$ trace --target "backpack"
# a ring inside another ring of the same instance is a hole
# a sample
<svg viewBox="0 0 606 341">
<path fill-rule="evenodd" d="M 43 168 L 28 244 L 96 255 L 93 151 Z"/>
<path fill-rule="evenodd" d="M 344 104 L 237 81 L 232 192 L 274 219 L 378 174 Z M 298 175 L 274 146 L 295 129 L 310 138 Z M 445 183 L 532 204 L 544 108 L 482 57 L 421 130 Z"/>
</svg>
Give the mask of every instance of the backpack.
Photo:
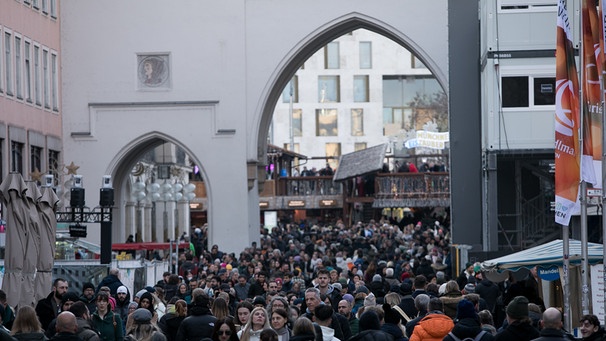
<svg viewBox="0 0 606 341">
<path fill-rule="evenodd" d="M 453 334 L 452 332 L 449 332 L 449 334 L 454 341 L 479 341 L 487 331 L 483 330 L 481 332 L 477 334 L 475 338 L 470 338 L 460 339 Z"/>
</svg>

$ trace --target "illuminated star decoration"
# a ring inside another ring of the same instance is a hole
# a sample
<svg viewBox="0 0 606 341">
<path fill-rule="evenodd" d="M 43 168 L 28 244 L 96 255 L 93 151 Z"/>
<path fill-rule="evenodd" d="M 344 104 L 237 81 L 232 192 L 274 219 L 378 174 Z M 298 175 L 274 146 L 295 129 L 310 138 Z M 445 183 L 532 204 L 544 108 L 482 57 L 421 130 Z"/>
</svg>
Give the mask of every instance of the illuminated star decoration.
<svg viewBox="0 0 606 341">
<path fill-rule="evenodd" d="M 70 165 L 64 167 L 68 170 L 67 175 L 73 174 L 71 175 L 77 175 L 77 171 L 80 167 L 75 165 L 73 161 L 72 161 Z"/>
<path fill-rule="evenodd" d="M 29 173 L 31 180 L 38 181 L 40 181 L 43 174 L 43 173 L 40 172 L 38 168 L 35 168 L 33 172 Z"/>
</svg>

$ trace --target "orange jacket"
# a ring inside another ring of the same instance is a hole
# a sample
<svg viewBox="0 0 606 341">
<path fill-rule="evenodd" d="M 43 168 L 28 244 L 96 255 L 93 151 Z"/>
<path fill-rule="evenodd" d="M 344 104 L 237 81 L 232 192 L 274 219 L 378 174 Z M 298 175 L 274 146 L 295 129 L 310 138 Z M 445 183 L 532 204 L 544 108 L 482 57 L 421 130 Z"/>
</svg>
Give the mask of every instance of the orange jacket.
<svg viewBox="0 0 606 341">
<path fill-rule="evenodd" d="M 449 316 L 442 314 L 430 313 L 422 319 L 419 322 L 414 328 L 413 334 L 410 338 L 410 341 L 440 341 L 453 329 L 454 325 L 453 321 Z"/>
</svg>

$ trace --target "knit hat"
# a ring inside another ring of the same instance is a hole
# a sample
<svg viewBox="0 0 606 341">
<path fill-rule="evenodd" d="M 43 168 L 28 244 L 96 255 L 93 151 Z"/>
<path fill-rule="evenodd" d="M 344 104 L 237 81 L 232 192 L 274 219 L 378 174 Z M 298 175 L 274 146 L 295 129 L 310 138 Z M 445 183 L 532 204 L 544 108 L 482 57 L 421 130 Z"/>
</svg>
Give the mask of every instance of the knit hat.
<svg viewBox="0 0 606 341">
<path fill-rule="evenodd" d="M 457 309 L 456 318 L 460 320 L 466 318 L 473 318 L 477 319 L 478 317 L 476 313 L 475 308 L 472 302 L 468 300 L 464 299 L 458 302 Z"/>
<path fill-rule="evenodd" d="M 384 311 L 384 319 L 385 323 L 398 324 L 401 320 L 401 316 L 396 310 L 392 309 L 391 305 L 386 303 L 385 302 L 382 306 L 382 307 Z"/>
<path fill-rule="evenodd" d="M 412 294 L 412 286 L 410 283 L 406 282 L 402 282 L 399 287 L 399 293 L 403 296 L 409 295 Z"/>
<path fill-rule="evenodd" d="M 150 293 L 155 293 L 155 291 L 156 291 L 154 287 L 150 286 L 146 286 L 148 287 L 145 287 L 145 290 Z"/>
<path fill-rule="evenodd" d="M 381 275 L 377 274 L 375 274 L 372 279 L 373 282 L 381 282 L 382 280 Z"/>
<path fill-rule="evenodd" d="M 474 293 L 475 291 L 475 285 L 473 283 L 469 283 L 465 285 L 464 289 L 467 294 Z"/>
<path fill-rule="evenodd" d="M 340 277 L 338 281 L 342 286 L 344 286 L 348 285 L 347 280 L 346 278 Z"/>
<path fill-rule="evenodd" d="M 365 307 L 374 306 L 376 305 L 376 299 L 374 294 L 372 293 L 370 293 L 364 300 L 364 305 Z"/>
<path fill-rule="evenodd" d="M 144 300 L 145 299 L 147 299 L 152 306 L 154 305 L 154 298 L 151 293 L 147 292 L 146 292 L 142 294 L 140 298 L 140 302 Z"/>
<path fill-rule="evenodd" d="M 380 330 L 381 327 L 379 318 L 377 314 L 373 311 L 366 311 L 360 316 L 359 321 L 359 331 L 361 332 L 367 330 Z"/>
<path fill-rule="evenodd" d="M 351 294 L 345 294 L 344 296 L 343 294 L 343 299 L 350 303 L 350 304 L 354 302 L 355 299 L 354 298 Z"/>
<path fill-rule="evenodd" d="M 66 292 L 62 297 L 61 302 L 61 306 L 67 302 L 70 301 L 74 303 L 80 301 L 78 294 L 77 294 L 73 292 Z"/>
<path fill-rule="evenodd" d="M 141 298 L 142 295 L 148 291 L 145 289 L 141 289 L 141 290 L 137 292 L 135 296 L 138 298 Z"/>
<path fill-rule="evenodd" d="M 95 286 L 91 283 L 90 282 L 86 282 L 84 283 L 83 283 L 82 287 L 82 291 L 83 291 L 87 289 L 91 289 L 95 290 Z"/>
<path fill-rule="evenodd" d="M 507 305 L 506 312 L 508 316 L 514 319 L 522 319 L 529 316 L 528 304 L 529 302 L 527 298 L 523 296 L 517 296 Z"/>
<path fill-rule="evenodd" d="M 119 288 L 118 286 L 117 293 L 122 293 L 126 294 L 128 293 L 128 289 L 124 286 L 120 286 Z"/>
<path fill-rule="evenodd" d="M 256 305 L 262 305 L 264 308 L 266 305 L 266 300 L 261 296 L 256 296 L 253 301 L 253 306 Z"/>
<path fill-rule="evenodd" d="M 369 292 L 368 288 L 367 287 L 362 285 L 362 286 L 359 287 L 356 291 L 356 293 L 364 293 L 368 294 Z"/>
<path fill-rule="evenodd" d="M 342 289 L 342 287 L 340 283 L 333 283 L 332 285 L 335 290 L 341 291 Z"/>
<path fill-rule="evenodd" d="M 138 324 L 147 324 L 151 322 L 152 316 L 151 312 L 147 309 L 143 308 L 138 308 L 132 313 L 133 321 Z"/>
</svg>

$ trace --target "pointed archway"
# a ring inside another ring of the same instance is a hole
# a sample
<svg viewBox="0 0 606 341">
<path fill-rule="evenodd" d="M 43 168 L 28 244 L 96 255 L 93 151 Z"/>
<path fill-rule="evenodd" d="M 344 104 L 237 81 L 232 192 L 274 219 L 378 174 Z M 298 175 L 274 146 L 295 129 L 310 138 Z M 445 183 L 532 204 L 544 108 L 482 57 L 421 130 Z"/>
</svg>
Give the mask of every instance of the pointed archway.
<svg viewBox="0 0 606 341">
<path fill-rule="evenodd" d="M 163 189 L 158 186 L 165 184 L 177 184 L 182 187 L 188 184 L 194 184 L 196 188 L 193 193 L 205 196 L 209 189 L 203 165 L 194 155 L 189 148 L 174 137 L 158 131 L 154 131 L 138 137 L 122 148 L 119 154 L 114 157 L 108 168 L 112 176 L 115 193 L 115 204 L 112 238 L 113 242 L 122 242 L 130 235 L 134 235 L 137 242 L 158 242 L 178 239 L 183 233 L 190 235 L 190 226 L 191 206 L 208 207 L 207 198 L 196 197 L 191 202 L 184 197 L 175 197 L 165 198 L 160 195 Z M 198 178 L 189 175 L 189 164 L 197 166 Z M 144 158 L 152 151 L 156 152 L 152 158 Z M 178 157 L 182 150 L 186 158 Z M 165 170 L 161 169 L 163 165 L 169 166 Z M 154 189 L 153 185 L 159 187 Z"/>
</svg>

